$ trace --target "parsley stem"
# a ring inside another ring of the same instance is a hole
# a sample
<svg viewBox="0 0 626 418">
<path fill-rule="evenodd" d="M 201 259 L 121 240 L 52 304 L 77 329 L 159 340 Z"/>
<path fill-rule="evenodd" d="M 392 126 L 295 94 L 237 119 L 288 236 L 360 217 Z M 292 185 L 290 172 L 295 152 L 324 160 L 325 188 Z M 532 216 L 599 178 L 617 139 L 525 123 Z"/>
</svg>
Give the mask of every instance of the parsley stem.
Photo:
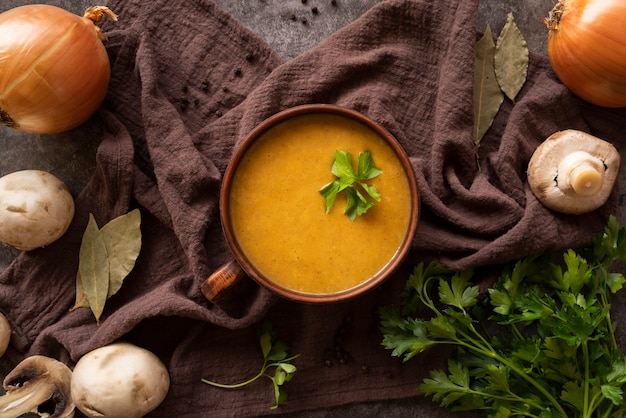
<svg viewBox="0 0 626 418">
<path fill-rule="evenodd" d="M 214 382 L 204 378 L 201 379 L 202 382 L 213 386 L 226 389 L 230 389 L 239 388 L 247 385 L 264 376 L 272 380 L 274 380 L 272 376 L 265 373 L 269 368 L 274 367 L 280 367 L 280 364 L 284 364 L 289 362 L 299 357 L 299 354 L 284 359 L 278 362 L 270 363 L 266 360 L 263 365 L 259 373 L 253 377 L 243 382 L 234 384 L 225 384 Z"/>
<path fill-rule="evenodd" d="M 591 413 L 593 412 L 593 408 L 590 408 L 589 401 L 589 375 L 590 363 L 588 343 L 585 339 L 582 343 L 582 347 L 584 366 L 584 379 L 583 383 L 584 387 L 583 392 L 583 418 L 591 417 Z"/>
<path fill-rule="evenodd" d="M 557 400 L 541 385 L 527 373 L 517 367 L 514 363 L 507 360 L 496 354 L 498 360 L 508 367 L 514 372 L 528 382 L 540 392 L 557 410 L 562 417 L 566 418 L 569 416 Z"/>
<path fill-rule="evenodd" d="M 469 388 L 468 393 L 480 396 L 497 400 L 508 401 L 512 400 L 531 406 L 540 411 L 544 411 L 545 407 L 535 402 L 531 399 L 523 398 L 510 391 L 507 393 L 510 395 L 501 395 L 470 389 Z M 538 417 L 537 415 L 531 414 L 527 412 L 517 411 L 515 415 L 521 416 Z"/>
<path fill-rule="evenodd" d="M 481 345 L 480 343 L 469 336 L 463 333 L 458 333 L 471 343 L 463 341 L 458 341 L 459 345 L 461 345 L 487 357 L 491 358 L 496 359 L 497 354 L 489 344 L 486 346 Z"/>
<path fill-rule="evenodd" d="M 619 349 L 616 339 L 612 321 L 611 318 L 610 308 L 606 310 L 605 319 L 606 325 L 609 331 L 611 339 L 612 349 Z M 603 307 L 610 306 L 607 295 L 607 292 L 605 288 L 605 292 L 601 292 L 601 303 Z"/>
<path fill-rule="evenodd" d="M 499 355 L 490 343 L 486 340 L 482 334 L 478 332 L 472 324 L 468 324 L 468 328 L 472 333 L 478 337 L 478 340 L 457 329 L 457 334 L 466 340 L 458 339 L 452 342 L 458 345 L 463 346 L 477 353 L 493 359 L 507 366 L 514 372 L 533 386 L 556 408 L 562 417 L 567 418 L 567 414 L 560 404 L 544 387 L 522 370 L 519 369 L 516 364 Z M 438 315 L 442 315 L 434 306 L 428 297 L 426 296 L 431 303 L 427 303 Z M 537 405 L 538 409 L 543 410 L 541 406 Z"/>
<path fill-rule="evenodd" d="M 224 384 L 211 381 L 204 378 L 201 379 L 202 382 L 210 385 L 215 386 L 220 388 L 229 389 L 239 388 L 247 385 L 253 382 L 263 376 L 268 366 L 264 365 L 260 372 L 256 375 L 248 380 L 240 383 L 234 384 Z"/>
<path fill-rule="evenodd" d="M 510 328 L 512 333 L 518 340 L 522 340 L 523 341 L 527 339 L 521 334 L 521 333 L 515 324 L 511 324 Z"/>
<path fill-rule="evenodd" d="M 590 406 L 586 416 L 592 417 L 591 416 L 593 411 L 595 411 L 599 406 L 602 403 L 603 399 L 601 391 L 598 391 L 593 397 L 590 403 Z M 611 405 L 608 409 L 602 416 L 606 418 L 607 417 L 611 416 L 611 413 L 613 408 Z"/>
<path fill-rule="evenodd" d="M 477 353 L 493 359 L 503 364 L 511 369 L 512 371 L 525 380 L 538 390 L 557 410 L 562 417 L 567 418 L 569 417 L 558 401 L 541 385 L 527 373 L 519 369 L 516 364 L 499 355 L 497 351 L 487 342 L 485 340 L 486 346 L 484 346 L 474 339 L 466 334 L 462 333 L 458 333 L 472 343 L 471 344 L 462 340 L 455 341 L 455 344 L 463 346 Z M 540 410 L 544 410 L 546 409 L 538 405 L 533 405 Z"/>
</svg>

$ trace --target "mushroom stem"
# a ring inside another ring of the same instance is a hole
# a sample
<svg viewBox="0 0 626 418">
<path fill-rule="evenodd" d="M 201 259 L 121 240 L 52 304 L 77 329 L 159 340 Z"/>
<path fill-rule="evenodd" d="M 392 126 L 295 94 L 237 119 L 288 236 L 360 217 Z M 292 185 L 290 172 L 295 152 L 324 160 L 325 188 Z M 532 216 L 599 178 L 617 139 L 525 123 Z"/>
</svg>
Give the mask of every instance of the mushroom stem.
<svg viewBox="0 0 626 418">
<path fill-rule="evenodd" d="M 64 363 L 48 357 L 36 355 L 27 358 L 20 363 L 4 378 L 3 386 L 7 393 L 0 397 L 0 418 L 14 418 L 30 412 L 43 417 L 51 417 L 70 418 L 74 416 L 74 405 L 72 401 L 70 389 L 72 372 Z"/>
<path fill-rule="evenodd" d="M 27 383 L 23 386 L 9 391 L 0 398 L 0 418 L 14 418 L 37 410 L 40 405 L 44 403 L 53 396 L 55 389 L 53 385 L 43 384 L 35 384 L 31 385 Z"/>
<path fill-rule="evenodd" d="M 621 156 L 617 149 L 610 143 L 585 132 L 571 129 L 555 132 L 539 145 L 531 157 L 527 172 L 530 189 L 540 202 L 549 209 L 568 214 L 581 214 L 590 212 L 599 208 L 607 202 L 613 191 L 620 168 Z"/>
<path fill-rule="evenodd" d="M 603 184 L 605 167 L 602 160 L 584 151 L 578 151 L 570 154 L 561 161 L 558 167 L 558 175 L 557 182 L 559 187 L 565 192 L 571 190 L 575 193 L 581 196 L 593 196 L 601 189 Z"/>
</svg>

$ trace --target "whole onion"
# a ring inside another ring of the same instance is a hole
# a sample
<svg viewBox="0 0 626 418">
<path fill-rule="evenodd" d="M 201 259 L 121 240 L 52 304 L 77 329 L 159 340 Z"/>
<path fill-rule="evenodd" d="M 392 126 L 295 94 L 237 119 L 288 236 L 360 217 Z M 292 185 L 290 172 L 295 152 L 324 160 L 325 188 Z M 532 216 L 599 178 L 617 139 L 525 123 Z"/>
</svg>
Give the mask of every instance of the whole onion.
<svg viewBox="0 0 626 418">
<path fill-rule="evenodd" d="M 45 134 L 53 134 L 71 129 L 86 121 L 99 107 L 106 94 L 110 77 L 110 66 L 108 56 L 102 41 L 105 37 L 96 25 L 105 15 L 116 21 L 116 16 L 107 8 L 103 6 L 88 7 L 83 18 L 56 6 L 38 4 L 15 7 L 0 14 L 0 124 L 22 131 Z"/>
<path fill-rule="evenodd" d="M 606 107 L 626 107 L 626 0 L 559 0 L 545 21 L 549 29 L 548 42 L 548 53 L 552 67 L 563 84 L 579 97 L 595 105 Z"/>
</svg>

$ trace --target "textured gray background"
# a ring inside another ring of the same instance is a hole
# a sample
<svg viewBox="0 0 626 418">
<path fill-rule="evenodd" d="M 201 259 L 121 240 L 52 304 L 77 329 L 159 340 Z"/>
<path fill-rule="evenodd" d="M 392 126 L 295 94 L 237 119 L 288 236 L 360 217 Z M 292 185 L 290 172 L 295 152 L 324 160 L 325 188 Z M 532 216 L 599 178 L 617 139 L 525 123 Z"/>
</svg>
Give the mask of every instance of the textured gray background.
<svg viewBox="0 0 626 418">
<path fill-rule="evenodd" d="M 329 0 L 234 0 L 213 0 L 263 38 L 285 59 L 290 59 L 313 47 L 323 39 L 355 19 L 381 1 L 377 0 L 337 0 L 337 6 L 332 6 Z M 35 168 L 51 172 L 64 181 L 75 196 L 83 188 L 92 171 L 94 164 L 94 154 L 101 134 L 97 119 L 93 119 L 73 131 L 55 136 L 50 136 L 16 133 L 6 128 L 0 128 L 0 176 L 20 169 Z M 512 13 L 532 52 L 546 54 L 547 30 L 542 22 L 553 4 L 553 0 L 481 0 L 477 30 L 483 31 L 488 23 L 494 34 L 498 34 L 505 22 L 508 13 Z M 312 418 L 356 416 L 367 417 L 417 417 L 482 416 L 464 413 L 453 414 L 438 407 L 428 399 L 418 398 L 413 399 L 371 403 L 301 413 L 293 416 Z M 85 8 L 96 4 L 86 0 L 43 0 L 42 2 L 59 6 L 81 15 Z M 4 269 L 17 254 L 16 250 L 0 245 L 0 270 Z M 21 0 L 1 0 L 0 12 L 33 1 Z M 206 411 L 199 411 L 199 416 L 210 416 Z M 319 14 L 312 13 L 312 7 L 317 7 Z M 291 15 L 297 16 L 295 22 Z"/>
</svg>

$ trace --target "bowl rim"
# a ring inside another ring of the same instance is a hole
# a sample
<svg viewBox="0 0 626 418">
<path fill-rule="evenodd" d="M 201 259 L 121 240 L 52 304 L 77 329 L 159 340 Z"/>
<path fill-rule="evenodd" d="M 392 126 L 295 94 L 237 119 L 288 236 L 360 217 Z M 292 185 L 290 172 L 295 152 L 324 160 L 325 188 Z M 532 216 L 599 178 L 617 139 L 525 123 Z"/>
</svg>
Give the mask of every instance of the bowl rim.
<svg viewBox="0 0 626 418">
<path fill-rule="evenodd" d="M 379 285 L 394 273 L 403 262 L 411 247 L 421 212 L 420 203 L 420 196 L 414 171 L 409 158 L 400 144 L 390 132 L 372 119 L 361 113 L 346 107 L 328 104 L 306 104 L 288 108 L 278 112 L 264 120 L 251 130 L 242 141 L 238 143 L 224 173 L 220 194 L 219 208 L 222 230 L 228 246 L 234 259 L 246 274 L 259 284 L 282 297 L 293 301 L 305 303 L 318 303 L 337 302 L 353 298 L 365 293 Z M 288 119 L 302 115 L 321 114 L 332 114 L 349 118 L 361 123 L 371 129 L 384 139 L 397 156 L 405 172 L 411 193 L 411 212 L 406 234 L 402 243 L 396 252 L 386 265 L 373 276 L 355 286 L 338 292 L 328 293 L 317 293 L 297 291 L 277 284 L 257 270 L 254 265 L 247 257 L 237 241 L 230 221 L 229 200 L 230 191 L 235 171 L 239 163 L 251 144 L 271 128 Z"/>
</svg>

